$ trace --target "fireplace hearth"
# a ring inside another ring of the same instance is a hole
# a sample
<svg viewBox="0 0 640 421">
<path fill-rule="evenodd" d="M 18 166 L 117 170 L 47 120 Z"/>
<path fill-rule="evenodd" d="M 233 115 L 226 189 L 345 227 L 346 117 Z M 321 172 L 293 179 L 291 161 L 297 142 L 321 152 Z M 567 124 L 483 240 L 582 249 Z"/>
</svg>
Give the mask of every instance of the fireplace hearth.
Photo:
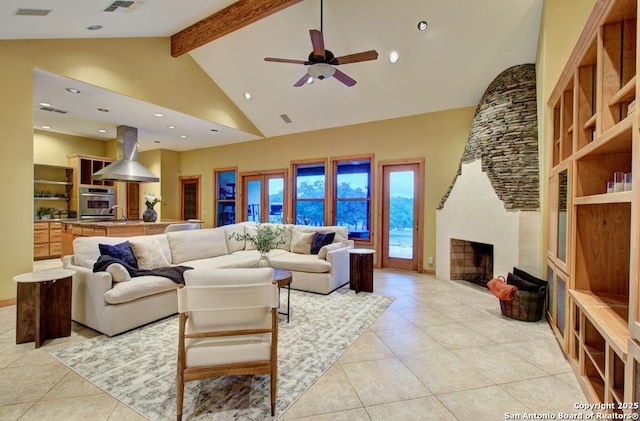
<svg viewBox="0 0 640 421">
<path fill-rule="evenodd" d="M 455 280 L 463 280 L 485 286 L 489 280 L 493 278 L 493 245 L 483 243 L 451 238 L 450 243 L 450 279 Z"/>
</svg>

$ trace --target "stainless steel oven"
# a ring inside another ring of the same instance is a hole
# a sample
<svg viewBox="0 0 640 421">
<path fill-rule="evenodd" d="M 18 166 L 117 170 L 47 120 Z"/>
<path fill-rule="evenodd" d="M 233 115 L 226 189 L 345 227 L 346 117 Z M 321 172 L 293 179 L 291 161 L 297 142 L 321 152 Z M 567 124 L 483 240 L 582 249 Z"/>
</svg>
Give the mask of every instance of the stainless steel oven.
<svg viewBox="0 0 640 421">
<path fill-rule="evenodd" d="M 115 219 L 115 214 L 112 210 L 112 208 L 115 204 L 115 198 L 116 192 L 115 188 L 109 187 L 99 188 L 101 187 L 81 187 L 79 190 L 79 209 L 81 219 Z"/>
</svg>

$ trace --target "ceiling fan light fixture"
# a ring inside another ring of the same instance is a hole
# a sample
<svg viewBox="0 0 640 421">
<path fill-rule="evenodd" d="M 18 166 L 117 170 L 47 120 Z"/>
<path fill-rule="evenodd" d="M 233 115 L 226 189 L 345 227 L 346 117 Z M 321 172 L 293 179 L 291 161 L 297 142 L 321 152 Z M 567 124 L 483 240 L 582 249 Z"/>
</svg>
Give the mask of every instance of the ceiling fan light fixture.
<svg viewBox="0 0 640 421">
<path fill-rule="evenodd" d="M 308 77 L 310 78 L 308 78 L 306 83 L 309 84 L 313 84 L 314 80 L 314 78 L 310 76 Z"/>
<path fill-rule="evenodd" d="M 308 74 L 315 79 L 323 80 L 323 79 L 331 77 L 335 72 L 334 67 L 328 64 L 324 63 L 317 63 L 310 66 L 308 70 Z"/>
</svg>

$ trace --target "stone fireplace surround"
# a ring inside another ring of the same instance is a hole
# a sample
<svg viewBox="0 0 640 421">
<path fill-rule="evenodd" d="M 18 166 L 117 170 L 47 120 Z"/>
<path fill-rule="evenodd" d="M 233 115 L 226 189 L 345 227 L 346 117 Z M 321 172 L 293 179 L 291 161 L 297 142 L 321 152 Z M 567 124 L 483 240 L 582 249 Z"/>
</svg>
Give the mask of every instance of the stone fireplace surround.
<svg viewBox="0 0 640 421">
<path fill-rule="evenodd" d="M 541 255 L 540 242 L 540 211 L 507 210 L 493 189 L 486 173 L 482 172 L 480 159 L 469 163 L 462 163 L 462 173 L 458 178 L 443 208 L 436 212 L 436 277 L 440 279 L 451 279 L 451 239 L 457 239 L 493 245 L 493 276 L 506 276 L 515 265 L 532 274 L 538 274 L 540 270 Z"/>
<path fill-rule="evenodd" d="M 516 266 L 530 273 L 540 275 L 541 265 L 541 216 L 539 207 L 539 170 L 535 65 L 523 64 L 505 69 L 487 88 L 477 108 L 458 171 L 449 189 L 445 194 L 436 213 L 436 276 L 441 279 L 452 279 L 451 262 L 460 256 L 452 255 L 451 244 L 452 239 L 485 244 L 493 247 L 493 276 L 506 276 Z M 458 276 L 459 271 L 454 270 L 454 276 Z"/>
</svg>

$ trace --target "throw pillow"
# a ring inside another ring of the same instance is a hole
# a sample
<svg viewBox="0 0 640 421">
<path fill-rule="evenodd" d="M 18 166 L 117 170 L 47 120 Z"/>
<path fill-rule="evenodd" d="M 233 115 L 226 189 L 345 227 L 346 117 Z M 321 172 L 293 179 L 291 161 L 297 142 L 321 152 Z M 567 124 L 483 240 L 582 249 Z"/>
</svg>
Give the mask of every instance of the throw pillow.
<svg viewBox="0 0 640 421">
<path fill-rule="evenodd" d="M 507 279 L 507 284 L 510 285 L 516 286 L 518 290 L 537 293 L 540 287 L 533 283 L 527 281 L 517 276 L 512 273 L 509 273 Z"/>
<path fill-rule="evenodd" d="M 325 233 L 316 232 L 313 238 L 310 250 L 310 254 L 318 254 L 321 247 L 330 244 L 334 241 L 335 236 L 335 232 Z"/>
<path fill-rule="evenodd" d="M 117 259 L 121 260 L 130 266 L 138 268 L 137 261 L 132 249 L 129 241 L 125 241 L 125 242 L 114 245 L 103 244 L 99 244 L 100 255 L 107 255 Z"/>
<path fill-rule="evenodd" d="M 547 286 L 548 282 L 534 276 L 522 270 L 515 267 L 513 269 L 513 274 L 527 281 L 535 284 L 539 286 Z"/>
<path fill-rule="evenodd" d="M 326 245 L 320 248 L 319 252 L 318 253 L 318 258 L 326 260 L 327 253 L 331 251 L 339 249 L 345 247 L 345 246 L 342 241 L 337 243 L 334 243 Z"/>
<path fill-rule="evenodd" d="M 130 281 L 131 277 L 129 273 L 124 266 L 118 263 L 114 263 L 109 265 L 105 270 L 112 275 L 113 282 L 123 282 Z"/>
<path fill-rule="evenodd" d="M 131 245 L 138 262 L 139 268 L 148 270 L 160 268 L 169 267 L 170 264 L 160 249 L 160 246 L 157 240 L 140 242 L 132 241 Z"/>
<path fill-rule="evenodd" d="M 295 232 L 292 239 L 291 246 L 291 250 L 293 253 L 306 254 L 310 254 L 312 244 L 315 233 L 312 232 L 308 233 L 299 232 Z"/>
</svg>

